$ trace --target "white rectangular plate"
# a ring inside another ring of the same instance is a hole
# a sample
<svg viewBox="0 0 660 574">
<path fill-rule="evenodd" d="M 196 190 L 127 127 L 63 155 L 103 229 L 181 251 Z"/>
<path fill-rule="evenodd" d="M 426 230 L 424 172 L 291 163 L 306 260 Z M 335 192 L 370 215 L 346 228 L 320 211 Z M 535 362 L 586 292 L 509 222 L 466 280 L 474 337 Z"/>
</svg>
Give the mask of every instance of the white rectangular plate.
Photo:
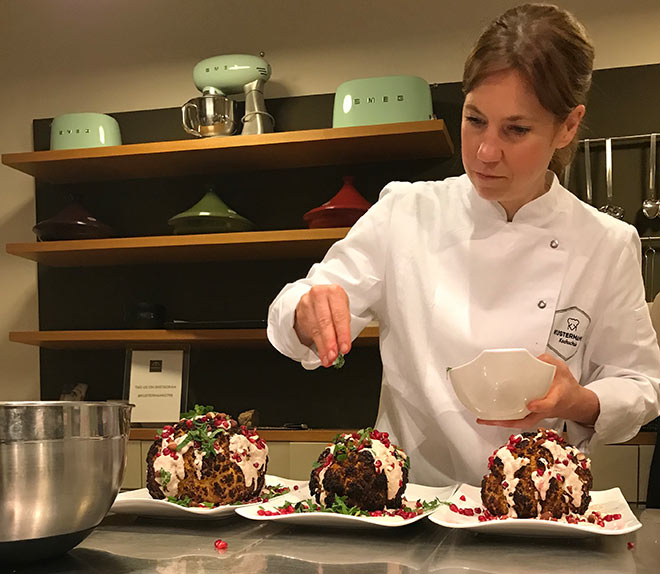
<svg viewBox="0 0 660 574">
<path fill-rule="evenodd" d="M 479 522 L 478 515 L 466 516 L 452 511 L 444 504 L 428 517 L 434 523 L 451 528 L 465 528 L 486 533 L 544 537 L 580 537 L 596 535 L 619 535 L 631 533 L 642 526 L 635 516 L 618 488 L 608 490 L 591 492 L 592 501 L 587 511 L 587 515 L 592 511 L 597 511 L 604 515 L 609 514 L 621 514 L 621 519 L 605 523 L 604 527 L 586 522 L 575 524 L 536 519 L 524 519 L 512 518 Z M 461 508 L 482 507 L 480 487 L 461 484 L 449 500 Z M 465 502 L 459 498 L 465 496 Z"/>
<path fill-rule="evenodd" d="M 162 518 L 207 519 L 216 519 L 233 515 L 237 508 L 252 505 L 239 504 L 225 505 L 214 508 L 184 507 L 167 501 L 152 498 L 147 488 L 120 493 L 109 511 L 120 514 L 133 514 L 143 516 Z M 307 483 L 303 481 L 296 481 L 272 475 L 266 474 L 265 480 L 266 486 L 273 486 L 278 484 L 291 488 L 290 492 L 275 498 L 279 499 L 284 496 L 290 496 L 295 492 L 294 486 L 304 487 Z M 252 503 L 257 505 L 262 503 Z"/>
<path fill-rule="evenodd" d="M 308 482 L 293 495 L 279 496 L 277 501 L 265 504 L 237 507 L 236 511 L 239 515 L 252 520 L 269 521 L 278 521 L 293 524 L 298 524 L 322 526 L 351 527 L 349 528 L 378 526 L 387 527 L 398 527 L 411 524 L 431 514 L 434 511 L 428 511 L 413 518 L 407 519 L 389 516 L 374 517 L 368 516 L 353 516 L 328 512 L 310 512 L 270 516 L 260 516 L 258 512 L 260 508 L 273 511 L 287 500 L 292 503 L 311 498 Z M 456 485 L 445 487 L 430 487 L 408 483 L 404 497 L 411 503 L 418 500 L 431 501 L 437 497 L 442 501 L 447 500 L 456 489 Z"/>
</svg>

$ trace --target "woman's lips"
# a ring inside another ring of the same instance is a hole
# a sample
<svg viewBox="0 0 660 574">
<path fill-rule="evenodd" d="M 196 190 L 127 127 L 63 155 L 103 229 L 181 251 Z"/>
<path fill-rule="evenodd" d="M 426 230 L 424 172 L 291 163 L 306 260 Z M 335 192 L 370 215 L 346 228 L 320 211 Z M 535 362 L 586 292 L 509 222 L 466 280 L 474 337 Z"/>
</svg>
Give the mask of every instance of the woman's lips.
<svg viewBox="0 0 660 574">
<path fill-rule="evenodd" d="M 493 175 L 491 174 L 486 174 L 479 172 L 475 172 L 477 176 L 483 179 L 489 180 L 493 180 L 504 179 L 504 176 Z"/>
</svg>

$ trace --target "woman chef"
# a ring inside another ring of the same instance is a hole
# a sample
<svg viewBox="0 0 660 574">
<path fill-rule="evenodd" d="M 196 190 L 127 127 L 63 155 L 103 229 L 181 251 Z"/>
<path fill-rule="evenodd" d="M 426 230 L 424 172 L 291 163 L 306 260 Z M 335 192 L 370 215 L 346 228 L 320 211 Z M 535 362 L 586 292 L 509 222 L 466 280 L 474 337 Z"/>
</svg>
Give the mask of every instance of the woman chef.
<svg viewBox="0 0 660 574">
<path fill-rule="evenodd" d="M 640 243 L 635 228 L 586 205 L 560 185 L 556 176 L 572 158 L 590 84 L 594 51 L 583 27 L 571 14 L 549 5 L 524 5 L 508 10 L 485 30 L 465 64 L 463 81 L 462 158 L 466 175 L 441 181 L 387 184 L 376 204 L 357 222 L 345 239 L 332 246 L 322 262 L 313 266 L 306 278 L 284 287 L 269 309 L 268 339 L 282 353 L 301 362 L 305 368 L 328 367 L 373 318 L 379 321 L 383 375 L 377 426 L 408 452 L 413 461 L 411 481 L 426 484 L 460 481 L 479 484 L 491 452 L 505 442 L 512 429 L 535 429 L 539 423 L 561 430 L 565 420 L 570 441 L 583 449 L 593 437 L 604 442 L 622 442 L 634 436 L 642 425 L 659 415 L 660 353 L 648 313 L 640 271 Z M 458 400 L 446 378 L 446 369 L 474 359 L 485 348 L 523 347 L 558 367 L 548 395 L 527 405 L 533 414 L 516 421 L 475 421 Z"/>
</svg>

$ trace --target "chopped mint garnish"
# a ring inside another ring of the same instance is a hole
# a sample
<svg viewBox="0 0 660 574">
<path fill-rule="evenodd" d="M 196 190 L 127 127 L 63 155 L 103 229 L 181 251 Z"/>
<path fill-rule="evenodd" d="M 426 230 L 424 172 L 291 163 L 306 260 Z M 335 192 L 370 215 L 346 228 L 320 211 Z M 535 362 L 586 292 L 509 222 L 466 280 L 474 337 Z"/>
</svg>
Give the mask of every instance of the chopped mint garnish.
<svg viewBox="0 0 660 574">
<path fill-rule="evenodd" d="M 356 506 L 348 506 L 346 501 L 347 497 L 335 495 L 333 504 L 329 507 L 318 504 L 311 498 L 294 503 L 287 501 L 282 505 L 275 508 L 279 511 L 284 511 L 292 506 L 294 509 L 293 513 L 323 512 L 355 516 L 374 516 L 370 511 L 363 510 Z M 405 504 L 399 509 L 386 509 L 378 516 L 401 516 L 401 513 L 405 513 L 419 515 L 436 509 L 442 504 L 449 505 L 449 503 L 436 498 L 430 501 L 421 500 L 417 501 L 413 504 L 404 500 Z"/>
<path fill-rule="evenodd" d="M 337 369 L 339 369 L 343 367 L 345 363 L 345 360 L 343 354 L 339 353 L 332 366 Z"/>
<path fill-rule="evenodd" d="M 186 497 L 179 499 L 181 498 L 173 497 L 167 497 L 167 501 L 174 504 L 185 507 L 190 507 L 192 503 L 190 497 L 186 496 Z"/>
<path fill-rule="evenodd" d="M 210 412 L 214 412 L 214 406 L 205 406 L 196 404 L 193 410 L 182 413 L 180 418 L 192 419 L 198 416 L 202 416 Z"/>
<path fill-rule="evenodd" d="M 171 479 L 171 473 L 167 471 L 163 468 L 161 468 L 160 471 L 160 478 L 161 486 L 166 487 L 169 483 Z"/>
</svg>

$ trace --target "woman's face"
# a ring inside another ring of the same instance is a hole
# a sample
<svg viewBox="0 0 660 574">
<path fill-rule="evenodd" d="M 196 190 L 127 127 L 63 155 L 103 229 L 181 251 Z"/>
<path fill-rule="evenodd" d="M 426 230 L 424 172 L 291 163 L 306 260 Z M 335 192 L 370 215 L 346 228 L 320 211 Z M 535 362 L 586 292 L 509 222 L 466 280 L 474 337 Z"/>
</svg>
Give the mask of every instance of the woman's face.
<svg viewBox="0 0 660 574">
<path fill-rule="evenodd" d="M 532 89 L 516 70 L 508 70 L 490 75 L 467 95 L 463 106 L 462 129 L 462 158 L 466 172 L 479 195 L 486 199 L 499 202 L 505 209 L 510 219 L 520 207 L 544 193 L 546 172 L 555 149 L 566 146 L 572 140 L 584 111 L 584 106 L 578 106 L 564 123 L 559 123 L 553 114 L 541 105 Z"/>
</svg>

